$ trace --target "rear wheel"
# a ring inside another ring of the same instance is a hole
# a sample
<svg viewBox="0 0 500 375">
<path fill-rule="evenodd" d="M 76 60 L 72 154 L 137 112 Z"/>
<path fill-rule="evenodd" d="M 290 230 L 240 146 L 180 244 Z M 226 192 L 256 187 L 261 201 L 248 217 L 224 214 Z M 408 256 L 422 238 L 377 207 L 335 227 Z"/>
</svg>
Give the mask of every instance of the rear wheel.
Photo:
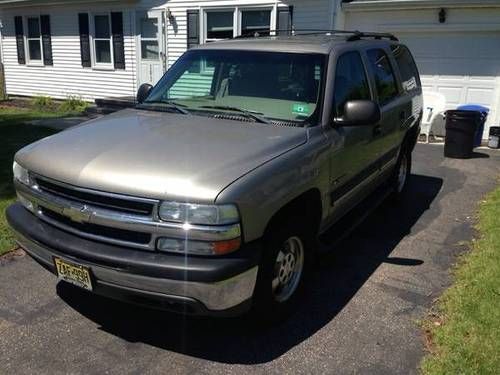
<svg viewBox="0 0 500 375">
<path fill-rule="evenodd" d="M 393 196 L 398 199 L 405 191 L 407 187 L 409 178 L 411 173 L 412 162 L 411 151 L 406 145 L 403 145 L 401 149 L 399 157 L 391 179 L 391 183 L 393 191 Z"/>
</svg>

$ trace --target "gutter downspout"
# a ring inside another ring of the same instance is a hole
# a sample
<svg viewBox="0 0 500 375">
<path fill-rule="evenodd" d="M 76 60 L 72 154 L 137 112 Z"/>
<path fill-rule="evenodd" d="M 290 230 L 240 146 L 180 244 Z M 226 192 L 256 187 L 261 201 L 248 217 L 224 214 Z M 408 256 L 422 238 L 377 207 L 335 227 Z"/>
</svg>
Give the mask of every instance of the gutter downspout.
<svg viewBox="0 0 500 375">
<path fill-rule="evenodd" d="M 331 25 L 331 29 L 344 30 L 345 28 L 345 14 L 343 10 L 342 9 L 342 0 L 331 0 L 332 12 Z"/>
</svg>

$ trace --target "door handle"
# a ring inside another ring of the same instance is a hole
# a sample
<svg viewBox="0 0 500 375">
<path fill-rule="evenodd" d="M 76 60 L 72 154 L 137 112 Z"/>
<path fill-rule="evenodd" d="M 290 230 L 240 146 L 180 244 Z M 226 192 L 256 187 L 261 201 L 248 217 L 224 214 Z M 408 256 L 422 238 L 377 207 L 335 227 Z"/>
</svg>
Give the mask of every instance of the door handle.
<svg viewBox="0 0 500 375">
<path fill-rule="evenodd" d="M 382 133 L 382 129 L 380 125 L 375 125 L 373 128 L 373 135 L 376 136 L 380 135 Z"/>
</svg>

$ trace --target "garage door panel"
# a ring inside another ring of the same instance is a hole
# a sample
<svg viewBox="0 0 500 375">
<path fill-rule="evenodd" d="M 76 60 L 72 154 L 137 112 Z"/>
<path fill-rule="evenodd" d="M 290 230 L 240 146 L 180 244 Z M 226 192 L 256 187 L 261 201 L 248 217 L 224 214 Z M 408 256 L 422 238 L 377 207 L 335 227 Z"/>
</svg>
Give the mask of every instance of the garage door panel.
<svg viewBox="0 0 500 375">
<path fill-rule="evenodd" d="M 462 99 L 462 92 L 463 90 L 461 86 L 456 86 L 458 87 L 438 87 L 438 92 L 442 93 L 446 97 L 448 106 L 450 104 L 457 104 L 461 103 Z"/>
<path fill-rule="evenodd" d="M 466 98 L 465 102 L 470 103 L 475 103 L 490 106 L 494 97 L 495 91 L 494 89 L 474 88 L 467 88 L 466 91 Z"/>
</svg>

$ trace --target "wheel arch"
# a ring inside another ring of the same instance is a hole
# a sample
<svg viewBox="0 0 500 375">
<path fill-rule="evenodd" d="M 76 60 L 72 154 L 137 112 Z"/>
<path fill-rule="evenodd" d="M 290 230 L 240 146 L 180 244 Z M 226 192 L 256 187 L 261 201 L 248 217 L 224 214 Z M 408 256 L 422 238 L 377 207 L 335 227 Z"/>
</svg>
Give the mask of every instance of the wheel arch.
<svg viewBox="0 0 500 375">
<path fill-rule="evenodd" d="M 319 229 L 322 217 L 322 213 L 323 209 L 322 204 L 321 193 L 318 188 L 310 188 L 310 189 L 300 194 L 280 208 L 272 215 L 267 224 L 264 231 L 264 236 L 268 236 L 270 232 L 284 220 L 288 220 L 291 215 L 299 215 L 296 213 L 304 213 L 304 215 L 298 218 L 308 226 L 312 234 L 316 235 Z"/>
</svg>

